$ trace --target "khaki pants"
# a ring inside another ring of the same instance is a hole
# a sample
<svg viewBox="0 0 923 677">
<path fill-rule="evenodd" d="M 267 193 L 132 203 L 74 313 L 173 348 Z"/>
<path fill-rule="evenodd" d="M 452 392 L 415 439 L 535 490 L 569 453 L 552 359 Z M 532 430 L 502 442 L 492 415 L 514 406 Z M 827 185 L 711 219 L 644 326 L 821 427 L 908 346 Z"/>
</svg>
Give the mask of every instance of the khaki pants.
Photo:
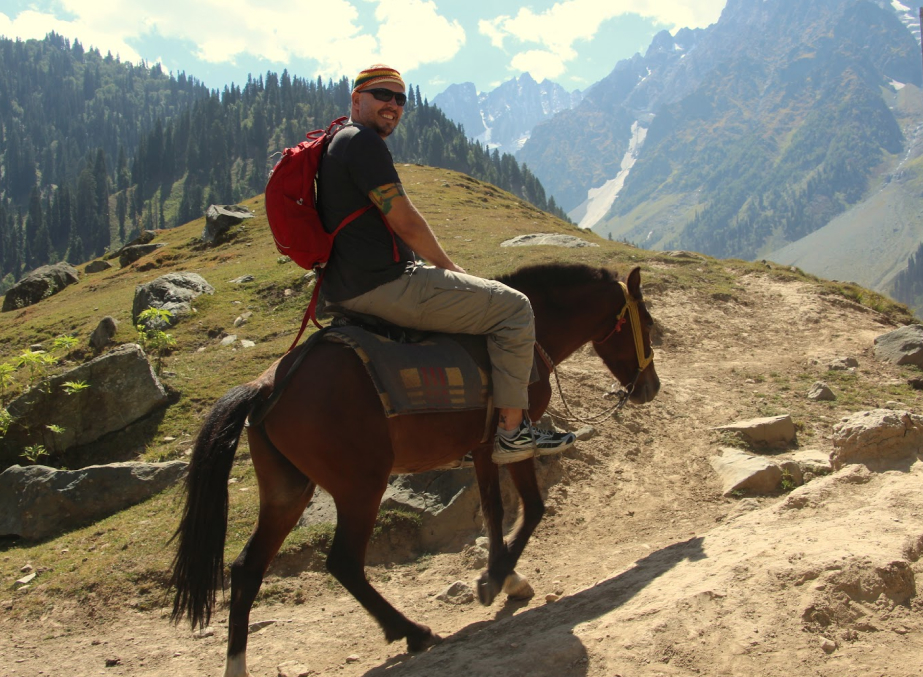
<svg viewBox="0 0 923 677">
<path fill-rule="evenodd" d="M 532 367 L 535 336 L 534 319 L 530 302 L 524 294 L 498 282 L 433 267 L 416 267 L 395 280 L 356 297 L 336 303 L 350 310 L 376 316 L 400 326 L 426 331 L 487 335 L 487 346 L 492 368 L 494 406 L 500 408 L 528 409 L 528 383 Z"/>
</svg>

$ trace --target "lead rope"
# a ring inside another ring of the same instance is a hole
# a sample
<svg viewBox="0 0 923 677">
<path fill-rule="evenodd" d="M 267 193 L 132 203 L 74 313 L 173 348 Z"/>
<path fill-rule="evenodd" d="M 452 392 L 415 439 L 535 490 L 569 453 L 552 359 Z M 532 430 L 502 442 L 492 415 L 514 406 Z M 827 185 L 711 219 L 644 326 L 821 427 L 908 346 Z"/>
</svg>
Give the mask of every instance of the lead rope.
<svg viewBox="0 0 923 677">
<path fill-rule="evenodd" d="M 541 345 L 536 342 L 535 347 L 540 356 L 555 378 L 560 398 L 568 415 L 566 416 L 547 408 L 545 412 L 561 421 L 578 422 L 589 424 L 594 424 L 618 412 L 626 403 L 637 381 L 637 376 L 628 389 L 619 392 L 619 401 L 613 406 L 602 412 L 584 417 L 579 416 L 572 411 L 565 397 L 560 381 L 556 366 Z"/>
</svg>

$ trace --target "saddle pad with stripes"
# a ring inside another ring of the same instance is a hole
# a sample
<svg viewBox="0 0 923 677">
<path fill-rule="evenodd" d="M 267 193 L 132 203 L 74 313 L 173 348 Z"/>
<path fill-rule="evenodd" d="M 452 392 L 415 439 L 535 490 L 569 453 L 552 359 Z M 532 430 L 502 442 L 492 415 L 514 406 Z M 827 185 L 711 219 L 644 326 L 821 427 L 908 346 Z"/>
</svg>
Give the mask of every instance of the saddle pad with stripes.
<svg viewBox="0 0 923 677">
<path fill-rule="evenodd" d="M 425 340 L 414 343 L 398 342 L 355 326 L 345 326 L 328 329 L 323 340 L 342 343 L 352 348 L 360 358 L 380 396 L 387 417 L 433 412 L 482 409 L 487 406 L 490 389 L 489 364 L 484 337 L 438 334 L 428 334 Z"/>
</svg>

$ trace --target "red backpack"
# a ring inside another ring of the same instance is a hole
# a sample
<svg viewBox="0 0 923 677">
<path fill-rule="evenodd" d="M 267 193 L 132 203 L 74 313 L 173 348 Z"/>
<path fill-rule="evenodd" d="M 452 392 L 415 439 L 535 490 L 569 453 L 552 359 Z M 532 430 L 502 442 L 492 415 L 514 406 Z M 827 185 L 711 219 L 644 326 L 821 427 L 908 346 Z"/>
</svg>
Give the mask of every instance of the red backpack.
<svg viewBox="0 0 923 677">
<path fill-rule="evenodd" d="M 302 267 L 316 272 L 315 288 L 299 332 L 292 346 L 296 345 L 306 326 L 309 318 L 320 328 L 316 315 L 318 293 L 323 277 L 323 269 L 330 257 L 334 238 L 344 227 L 373 207 L 369 204 L 349 214 L 331 234 L 324 229 L 316 204 L 316 178 L 322 157 L 335 134 L 342 129 L 348 117 L 341 117 L 330 123 L 326 130 L 320 129 L 306 133 L 307 140 L 284 150 L 281 158 L 272 171 L 265 190 L 265 207 L 267 217 L 278 251 Z"/>
</svg>

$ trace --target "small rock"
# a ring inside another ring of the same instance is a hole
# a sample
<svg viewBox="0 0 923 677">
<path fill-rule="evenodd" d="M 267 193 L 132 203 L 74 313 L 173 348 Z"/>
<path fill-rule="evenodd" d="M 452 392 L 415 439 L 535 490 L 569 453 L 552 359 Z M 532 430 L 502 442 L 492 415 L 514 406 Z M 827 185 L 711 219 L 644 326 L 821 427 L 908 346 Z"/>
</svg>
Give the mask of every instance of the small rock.
<svg viewBox="0 0 923 677">
<path fill-rule="evenodd" d="M 346 660 L 347 663 L 354 663 L 359 662 L 360 658 L 358 655 L 354 654 L 347 657 Z"/>
<path fill-rule="evenodd" d="M 109 658 L 105 659 L 105 667 L 113 667 L 121 665 L 121 659 L 116 657 L 117 658 Z"/>
<path fill-rule="evenodd" d="M 923 378 L 919 377 L 915 377 L 908 380 L 908 384 L 915 390 L 923 390 Z"/>
<path fill-rule="evenodd" d="M 590 426 L 586 426 L 577 430 L 575 433 L 577 440 L 581 441 L 585 441 L 591 439 L 597 435 L 597 431 L 594 427 Z"/>
<path fill-rule="evenodd" d="M 896 401 L 887 401 L 884 406 L 885 409 L 896 410 L 909 410 L 909 408 L 903 403 Z"/>
<path fill-rule="evenodd" d="M 550 593 L 545 596 L 545 601 L 549 603 L 557 602 L 560 598 L 560 596 L 556 594 Z"/>
<path fill-rule="evenodd" d="M 251 623 L 248 627 L 248 633 L 254 633 L 266 628 L 267 627 L 276 623 L 276 620 L 265 620 Z"/>
<path fill-rule="evenodd" d="M 193 633 L 193 639 L 201 639 L 214 636 L 215 632 L 213 627 L 209 626 L 204 628 L 201 628 L 197 631 Z"/>
<path fill-rule="evenodd" d="M 819 381 L 813 384 L 807 395 L 808 399 L 816 401 L 832 401 L 836 400 L 836 396 L 826 383 Z"/>
<path fill-rule="evenodd" d="M 828 363 L 827 368 L 832 371 L 843 371 L 859 367 L 858 361 L 854 358 L 848 357 L 843 358 L 839 358 Z"/>
<path fill-rule="evenodd" d="M 468 545 L 463 552 L 463 554 L 465 559 L 471 569 L 480 570 L 487 566 L 489 554 L 487 550 L 477 545 Z"/>
<path fill-rule="evenodd" d="M 255 279 L 253 275 L 248 274 L 228 281 L 233 284 L 240 284 L 253 281 Z"/>
<path fill-rule="evenodd" d="M 222 339 L 220 343 L 221 346 L 229 346 L 237 341 L 237 336 L 232 334 Z"/>
<path fill-rule="evenodd" d="M 107 316 L 102 318 L 90 336 L 89 343 L 94 350 L 101 350 L 111 343 L 118 329 L 118 322 L 112 316 Z"/>
<path fill-rule="evenodd" d="M 436 597 L 436 599 L 447 603 L 457 605 L 468 604 L 474 601 L 475 595 L 473 589 L 468 584 L 461 581 L 457 581 L 452 584 Z"/>
<path fill-rule="evenodd" d="M 563 585 L 561 581 L 553 581 L 552 585 L 554 593 L 559 596 L 563 595 L 564 591 Z"/>
<path fill-rule="evenodd" d="M 283 291 L 283 296 L 287 298 L 293 296 L 294 292 L 292 289 L 288 288 Z"/>
<path fill-rule="evenodd" d="M 27 585 L 36 578 L 37 574 L 33 572 L 15 581 L 15 585 Z"/>
<path fill-rule="evenodd" d="M 21 566 L 20 572 L 23 573 L 29 573 L 33 571 L 33 567 L 31 564 L 27 563 L 27 564 L 22 567 Z"/>
<path fill-rule="evenodd" d="M 256 343 L 250 340 L 241 340 L 241 347 L 246 349 L 247 348 L 251 348 L 255 347 Z"/>
<path fill-rule="evenodd" d="M 176 438 L 172 436 L 166 436 L 162 438 L 164 442 L 170 442 L 175 441 Z"/>
<path fill-rule="evenodd" d="M 838 647 L 836 642 L 830 639 L 822 637 L 821 640 L 821 647 L 825 653 L 830 654 L 834 652 Z"/>
<path fill-rule="evenodd" d="M 277 677 L 307 677 L 315 673 L 305 665 L 292 661 L 291 661 L 280 664 L 277 668 Z"/>
</svg>

